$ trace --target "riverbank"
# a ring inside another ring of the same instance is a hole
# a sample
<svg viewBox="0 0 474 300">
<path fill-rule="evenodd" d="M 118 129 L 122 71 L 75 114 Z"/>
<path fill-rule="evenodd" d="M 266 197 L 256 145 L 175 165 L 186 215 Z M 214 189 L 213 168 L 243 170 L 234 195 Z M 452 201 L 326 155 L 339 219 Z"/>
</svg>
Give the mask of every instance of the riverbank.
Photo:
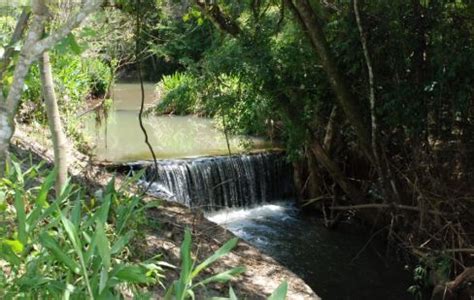
<svg viewBox="0 0 474 300">
<path fill-rule="evenodd" d="M 184 228 L 188 227 L 192 229 L 195 248 L 199 261 L 211 254 L 234 235 L 228 231 L 204 218 L 202 214 L 191 210 L 181 205 L 164 201 L 160 201 L 160 206 L 149 210 L 149 217 L 158 223 L 158 227 L 149 229 L 145 234 L 144 252 L 150 254 L 161 254 L 164 260 L 174 265 L 179 265 L 179 251 L 183 236 Z M 304 281 L 270 257 L 262 253 L 254 247 L 243 241 L 239 241 L 237 247 L 227 256 L 215 264 L 208 272 L 215 272 L 241 265 L 245 266 L 247 270 L 244 274 L 232 282 L 232 287 L 242 298 L 253 299 L 265 299 L 285 279 L 289 284 L 288 299 L 320 299 Z M 107 172 L 102 168 L 96 166 L 85 156 L 77 152 L 70 152 L 70 173 L 75 181 L 87 186 L 91 193 L 102 188 L 114 174 Z M 52 152 L 50 147 L 45 147 L 29 136 L 25 129 L 20 127 L 15 133 L 13 145 L 13 151 L 18 157 L 27 159 L 31 153 L 34 160 L 44 160 L 51 164 L 52 160 Z M 226 294 L 228 287 L 224 285 L 216 285 L 205 291 L 205 297 Z M 179 269 L 166 271 L 167 276 L 164 280 L 165 284 L 170 283 L 179 276 Z M 163 294 L 163 289 L 158 286 L 154 289 L 155 297 L 160 298 Z M 116 184 L 120 185 L 123 178 L 116 173 Z M 157 200 L 150 197 L 144 197 L 145 201 Z"/>
</svg>

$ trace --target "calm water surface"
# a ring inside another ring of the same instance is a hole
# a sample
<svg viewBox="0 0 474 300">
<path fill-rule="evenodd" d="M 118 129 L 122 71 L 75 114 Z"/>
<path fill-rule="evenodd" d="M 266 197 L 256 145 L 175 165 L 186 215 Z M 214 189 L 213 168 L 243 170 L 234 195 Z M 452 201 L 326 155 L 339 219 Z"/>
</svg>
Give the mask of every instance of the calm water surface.
<svg viewBox="0 0 474 300">
<path fill-rule="evenodd" d="M 85 122 L 85 132 L 95 145 L 94 153 L 97 160 L 102 161 L 123 162 L 137 160 L 153 159 L 144 141 L 144 136 L 139 126 L 138 115 L 141 99 L 140 85 L 135 83 L 118 83 L 113 90 L 113 107 L 107 120 L 100 124 L 96 122 L 94 114 L 87 116 Z M 152 147 L 158 159 L 171 158 L 183 158 L 210 155 L 224 155 L 229 153 L 224 133 L 216 128 L 212 120 L 193 116 L 150 116 L 143 119 Z M 268 148 L 270 145 L 262 139 L 254 138 L 230 137 L 230 143 L 231 153 L 239 153 L 246 150 L 243 144 L 250 142 L 253 150 Z M 145 104 L 148 108 L 156 99 L 154 91 L 154 85 L 149 83 L 145 86 Z"/>
</svg>

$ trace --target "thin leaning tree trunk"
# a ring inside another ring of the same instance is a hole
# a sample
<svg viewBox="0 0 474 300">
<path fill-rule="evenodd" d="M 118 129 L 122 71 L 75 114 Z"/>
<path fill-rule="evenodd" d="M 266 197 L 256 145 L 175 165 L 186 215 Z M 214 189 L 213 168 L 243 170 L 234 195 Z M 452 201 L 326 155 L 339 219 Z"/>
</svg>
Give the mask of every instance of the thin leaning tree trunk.
<svg viewBox="0 0 474 300">
<path fill-rule="evenodd" d="M 369 97 L 371 121 L 371 144 L 374 160 L 375 167 L 379 175 L 381 184 L 383 188 L 386 199 L 397 200 L 398 202 L 398 192 L 394 180 L 391 175 L 390 167 L 386 164 L 386 172 L 382 166 L 382 162 L 378 146 L 380 145 L 380 150 L 383 151 L 383 147 L 379 140 L 379 136 L 378 123 L 376 111 L 376 99 L 375 92 L 374 73 L 367 43 L 367 38 L 362 26 L 359 8 L 359 4 L 358 0 L 353 0 L 354 12 L 364 56 L 368 74 L 369 84 Z"/>
<path fill-rule="evenodd" d="M 49 58 L 49 54 L 46 50 L 42 55 L 39 61 L 43 95 L 46 108 L 48 123 L 51 133 L 54 152 L 54 162 L 57 173 L 56 184 L 56 192 L 58 196 L 60 194 L 66 182 L 67 178 L 68 162 L 67 164 L 68 144 L 67 139 L 63 129 L 60 116 L 56 97 L 54 89 L 54 84 L 51 65 Z"/>
</svg>

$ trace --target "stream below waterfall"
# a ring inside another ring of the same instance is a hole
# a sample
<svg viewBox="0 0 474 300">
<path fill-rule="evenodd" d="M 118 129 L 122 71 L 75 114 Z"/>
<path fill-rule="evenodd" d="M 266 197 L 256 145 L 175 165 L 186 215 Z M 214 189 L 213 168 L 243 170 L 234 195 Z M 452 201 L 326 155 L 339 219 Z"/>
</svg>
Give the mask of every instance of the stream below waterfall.
<svg viewBox="0 0 474 300">
<path fill-rule="evenodd" d="M 248 209 L 229 209 L 207 214 L 210 220 L 228 229 L 236 235 L 250 243 L 278 261 L 299 276 L 323 299 L 381 299 L 390 300 L 409 299 L 409 295 L 406 291 L 410 283 L 408 273 L 396 262 L 384 260 L 384 247 L 376 241 L 366 245 L 370 238 L 361 227 L 356 230 L 357 225 L 350 223 L 343 224 L 336 230 L 328 230 L 322 223 L 321 219 L 303 214 L 292 202 L 288 201 L 262 205 Z"/>
<path fill-rule="evenodd" d="M 410 283 L 410 275 L 399 263 L 386 261 L 384 257 L 385 249 L 376 239 L 372 241 L 365 228 L 360 228 L 353 222 L 344 222 L 335 230 L 329 230 L 323 226 L 321 217 L 305 215 L 295 206 L 291 166 L 281 153 L 235 154 L 245 151 L 238 145 L 241 138 L 231 137 L 232 156 L 208 156 L 213 155 L 225 155 L 228 151 L 223 133 L 214 127 L 211 120 L 189 116 L 185 117 L 169 116 L 150 116 L 145 119 L 145 124 L 158 157 L 159 168 L 157 176 L 146 160 L 151 159 L 138 124 L 139 84 L 118 84 L 114 91 L 114 105 L 109 119 L 97 125 L 91 115 L 84 129 L 94 141 L 96 159 L 115 162 L 129 162 L 132 169 L 145 169 L 144 181 L 152 182 L 152 191 L 161 197 L 193 207 L 203 208 L 210 220 L 228 229 L 238 236 L 274 258 L 303 279 L 322 299 L 410 299 L 407 289 Z M 253 138 L 254 148 L 269 148 L 268 143 L 260 139 Z M 153 85 L 146 85 L 147 101 L 148 106 L 152 101 Z"/>
</svg>

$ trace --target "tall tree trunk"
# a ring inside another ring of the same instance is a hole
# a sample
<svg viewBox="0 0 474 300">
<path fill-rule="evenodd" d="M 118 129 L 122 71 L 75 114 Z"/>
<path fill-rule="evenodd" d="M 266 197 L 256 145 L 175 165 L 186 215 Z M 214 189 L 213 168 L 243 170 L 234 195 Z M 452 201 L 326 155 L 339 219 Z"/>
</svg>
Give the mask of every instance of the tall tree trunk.
<svg viewBox="0 0 474 300">
<path fill-rule="evenodd" d="M 67 161 L 68 145 L 66 136 L 64 132 L 60 117 L 57 101 L 54 89 L 54 85 L 51 65 L 48 52 L 46 50 L 42 55 L 39 61 L 43 95 L 45 104 L 49 127 L 51 132 L 54 151 L 54 162 L 57 173 L 56 186 L 56 195 L 60 194 L 67 180 L 67 172 L 68 166 Z"/>
<path fill-rule="evenodd" d="M 24 84 L 24 81 L 30 66 L 43 52 L 49 49 L 69 34 L 74 28 L 78 27 L 87 16 L 93 12 L 99 9 L 102 0 L 85 0 L 83 6 L 77 13 L 72 16 L 58 29 L 45 38 L 41 39 L 44 27 L 44 23 L 47 17 L 45 0 L 32 0 L 32 7 L 31 11 L 33 16 L 29 31 L 17 62 L 15 68 L 13 79 L 6 101 L 0 101 L 0 176 L 3 176 L 4 167 L 3 167 L 8 156 L 8 147 L 12 136 L 14 132 L 14 118 L 18 109 L 19 104 Z"/>
<path fill-rule="evenodd" d="M 308 37 L 313 47 L 319 56 L 323 68 L 328 76 L 329 80 L 338 102 L 348 120 L 354 129 L 359 140 L 361 148 L 368 159 L 373 162 L 372 152 L 370 149 L 370 136 L 369 131 L 363 120 L 362 115 L 359 110 L 356 98 L 350 91 L 342 74 L 338 68 L 318 18 L 308 0 L 285 0 L 286 6 L 294 13 L 302 28 Z"/>
<path fill-rule="evenodd" d="M 34 44 L 38 42 L 43 31 L 45 18 L 46 18 L 44 8 L 44 0 L 34 0 L 32 3 L 32 9 L 33 19 L 27 36 L 14 70 L 13 82 L 9 88 L 9 92 L 6 100 L 2 99 L 0 103 L 0 176 L 3 176 L 4 166 L 8 158 L 8 149 L 11 138 L 14 132 L 14 118 L 19 102 L 23 88 L 25 78 L 31 64 L 34 60 L 34 58 L 31 54 L 31 50 Z"/>
<path fill-rule="evenodd" d="M 382 162 L 379 150 L 380 145 L 380 151 L 384 151 L 383 145 L 378 140 L 379 136 L 378 123 L 376 109 L 376 100 L 375 91 L 374 74 L 371 60 L 367 43 L 367 38 L 362 26 L 358 2 L 358 0 L 353 0 L 353 6 L 361 43 L 367 68 L 369 83 L 369 97 L 371 121 L 371 144 L 374 161 L 373 163 L 380 179 L 380 184 L 384 193 L 385 199 L 398 202 L 398 191 L 395 184 L 395 181 L 392 176 L 389 164 L 385 162 L 386 169 L 382 167 Z"/>
</svg>

